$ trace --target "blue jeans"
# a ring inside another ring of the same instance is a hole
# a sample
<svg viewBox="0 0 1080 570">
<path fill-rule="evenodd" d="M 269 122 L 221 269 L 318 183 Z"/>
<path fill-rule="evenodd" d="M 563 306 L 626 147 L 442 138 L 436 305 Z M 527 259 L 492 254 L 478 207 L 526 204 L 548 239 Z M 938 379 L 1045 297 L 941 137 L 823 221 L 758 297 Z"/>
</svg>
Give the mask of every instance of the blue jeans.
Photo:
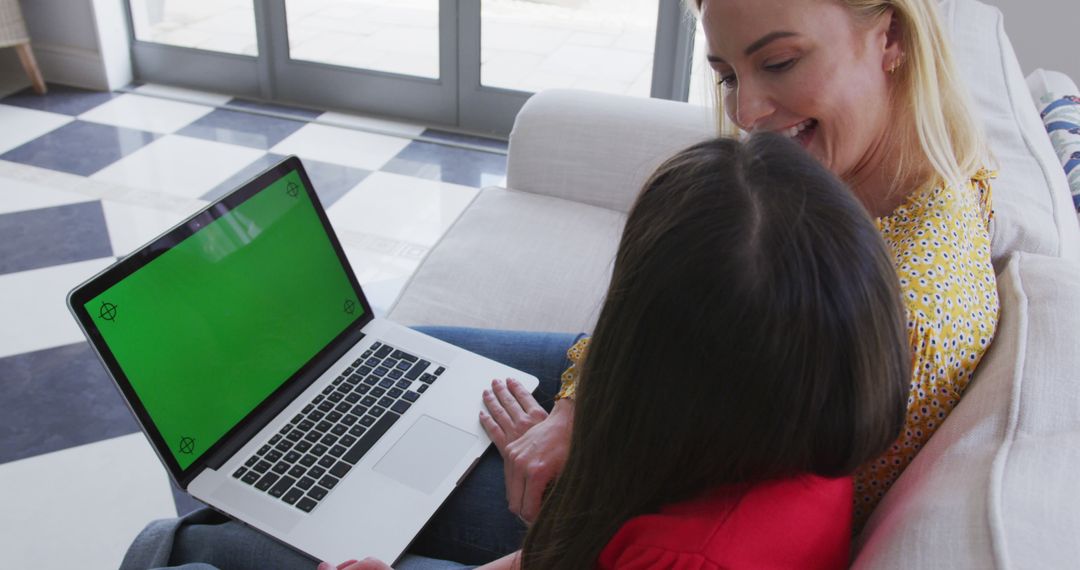
<svg viewBox="0 0 1080 570">
<path fill-rule="evenodd" d="M 410 547 L 409 552 L 427 557 L 479 565 L 519 549 L 525 532 L 525 526 L 509 511 L 506 498 L 502 458 L 492 446 L 459 488 L 451 495 Z M 583 335 L 568 333 L 532 333 L 505 331 L 434 327 L 417 330 L 535 376 L 541 381 L 533 396 L 550 412 L 560 387 L 560 375 L 570 365 L 565 352 Z"/>
<path fill-rule="evenodd" d="M 163 570 L 261 570 L 269 568 L 287 570 L 314 570 L 319 562 L 267 536 L 210 509 L 201 509 L 181 518 L 155 521 L 151 523 L 138 535 L 126 554 L 119 570 L 143 570 L 152 568 Z M 406 554 L 395 566 L 396 570 L 445 570 L 470 568 L 457 563 Z M 345 561 L 331 561 L 336 564 Z"/>
<path fill-rule="evenodd" d="M 526 529 L 507 509 L 501 457 L 492 447 L 484 455 L 474 470 L 448 499 L 413 542 L 408 553 L 397 565 L 398 570 L 429 570 L 465 568 L 462 564 L 479 565 L 519 549 Z M 189 570 L 281 568 L 312 570 L 318 562 L 244 525 L 207 508 L 177 519 L 156 521 L 147 526 L 135 540 L 124 559 L 121 570 L 140 570 L 150 568 L 181 568 Z M 565 352 L 581 336 L 573 334 L 521 332 L 441 327 L 425 327 L 419 331 L 539 377 L 540 385 L 533 394 L 549 412 L 559 388 L 561 374 L 569 364 Z"/>
</svg>

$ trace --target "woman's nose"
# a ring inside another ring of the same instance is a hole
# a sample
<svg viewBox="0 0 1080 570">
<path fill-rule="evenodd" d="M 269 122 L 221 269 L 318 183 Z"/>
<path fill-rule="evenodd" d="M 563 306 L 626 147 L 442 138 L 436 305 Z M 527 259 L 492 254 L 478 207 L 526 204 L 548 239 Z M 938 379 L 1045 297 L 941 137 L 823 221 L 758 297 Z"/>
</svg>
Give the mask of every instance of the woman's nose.
<svg viewBox="0 0 1080 570">
<path fill-rule="evenodd" d="M 747 81 L 738 84 L 735 98 L 734 121 L 743 131 L 751 132 L 759 129 L 763 126 L 762 120 L 772 114 L 775 109 L 766 94 L 757 88 L 751 82 Z"/>
</svg>

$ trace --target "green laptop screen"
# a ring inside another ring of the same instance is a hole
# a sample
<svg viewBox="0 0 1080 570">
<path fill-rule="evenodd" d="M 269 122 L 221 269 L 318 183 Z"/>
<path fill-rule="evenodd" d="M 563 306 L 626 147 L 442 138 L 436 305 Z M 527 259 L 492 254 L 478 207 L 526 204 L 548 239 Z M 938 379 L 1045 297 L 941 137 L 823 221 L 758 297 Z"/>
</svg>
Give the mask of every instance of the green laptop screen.
<svg viewBox="0 0 1080 570">
<path fill-rule="evenodd" d="M 108 289 L 84 306 L 182 470 L 186 468 L 364 313 L 362 307 L 295 169 Z"/>
</svg>

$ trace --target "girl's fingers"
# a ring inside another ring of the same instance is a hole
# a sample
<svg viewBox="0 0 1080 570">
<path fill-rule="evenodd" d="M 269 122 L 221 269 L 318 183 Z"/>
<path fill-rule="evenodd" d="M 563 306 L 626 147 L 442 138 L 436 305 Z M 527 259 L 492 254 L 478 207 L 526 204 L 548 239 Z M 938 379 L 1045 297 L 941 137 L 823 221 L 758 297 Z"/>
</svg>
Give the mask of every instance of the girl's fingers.
<svg viewBox="0 0 1080 570">
<path fill-rule="evenodd" d="M 501 453 L 506 443 L 506 435 L 504 431 L 492 418 L 488 413 L 481 411 L 479 415 L 479 420 L 489 437 Z"/>
<path fill-rule="evenodd" d="M 547 414 L 528 390 L 519 382 L 516 379 L 510 378 L 506 380 L 507 387 L 518 403 L 527 415 L 531 415 L 539 412 L 546 416 Z"/>
<path fill-rule="evenodd" d="M 503 431 L 508 433 L 513 431 L 514 422 L 496 395 L 490 390 L 485 390 L 483 394 L 483 401 L 493 419 Z"/>
<path fill-rule="evenodd" d="M 521 405 L 511 392 L 503 381 L 497 379 L 492 381 L 492 390 L 496 397 L 515 425 L 526 419 L 526 415 Z"/>
</svg>

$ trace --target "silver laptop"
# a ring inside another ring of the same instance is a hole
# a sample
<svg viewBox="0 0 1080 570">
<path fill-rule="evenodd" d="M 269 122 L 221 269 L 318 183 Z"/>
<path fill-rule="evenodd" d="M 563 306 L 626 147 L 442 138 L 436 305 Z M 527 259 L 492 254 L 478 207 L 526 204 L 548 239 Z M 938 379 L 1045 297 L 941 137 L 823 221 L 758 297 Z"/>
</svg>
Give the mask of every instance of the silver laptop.
<svg viewBox="0 0 1080 570">
<path fill-rule="evenodd" d="M 534 377 L 388 321 L 375 318 L 299 160 L 291 156 L 70 292 L 68 306 L 122 393 L 175 482 L 198 500 L 316 558 L 333 562 L 372 555 L 389 562 L 397 559 L 490 443 L 478 421 L 482 391 L 493 378 L 515 377 L 531 390 L 538 384 Z"/>
</svg>

